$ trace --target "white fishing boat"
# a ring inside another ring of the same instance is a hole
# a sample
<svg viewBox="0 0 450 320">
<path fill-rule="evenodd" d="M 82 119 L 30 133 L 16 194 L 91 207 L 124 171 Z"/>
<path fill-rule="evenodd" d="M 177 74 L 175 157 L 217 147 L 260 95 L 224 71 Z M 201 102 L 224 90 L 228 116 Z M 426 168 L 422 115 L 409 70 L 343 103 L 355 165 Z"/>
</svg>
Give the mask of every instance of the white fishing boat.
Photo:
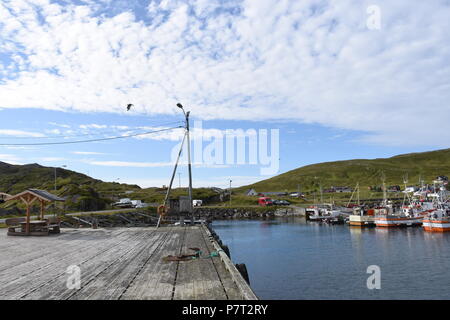
<svg viewBox="0 0 450 320">
<path fill-rule="evenodd" d="M 433 197 L 434 199 L 435 210 L 429 212 L 423 220 L 423 227 L 425 231 L 432 232 L 450 232 L 450 204 L 447 199 L 448 195 L 444 186 L 442 185 L 438 188 L 433 188 L 435 189 L 433 194 L 437 194 L 437 197 Z"/>
<path fill-rule="evenodd" d="M 425 231 L 432 232 L 450 232 L 450 209 L 442 207 L 428 214 L 423 220 L 423 227 Z"/>
<path fill-rule="evenodd" d="M 317 205 L 313 205 L 308 207 L 305 209 L 306 216 L 306 219 L 310 221 L 321 221 L 329 217 L 328 215 L 325 207 Z"/>
</svg>

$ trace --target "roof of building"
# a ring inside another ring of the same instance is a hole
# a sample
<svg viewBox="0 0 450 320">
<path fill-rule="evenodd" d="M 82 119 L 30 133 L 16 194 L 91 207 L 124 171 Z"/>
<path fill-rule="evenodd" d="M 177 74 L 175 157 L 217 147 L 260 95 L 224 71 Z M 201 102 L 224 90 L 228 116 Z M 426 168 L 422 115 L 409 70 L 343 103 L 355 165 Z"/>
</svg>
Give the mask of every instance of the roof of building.
<svg viewBox="0 0 450 320">
<path fill-rule="evenodd" d="M 13 196 L 8 197 L 7 200 L 11 200 L 18 199 L 26 194 L 30 194 L 44 201 L 65 201 L 65 199 L 57 196 L 48 192 L 44 190 L 36 189 L 29 189 Z"/>
</svg>

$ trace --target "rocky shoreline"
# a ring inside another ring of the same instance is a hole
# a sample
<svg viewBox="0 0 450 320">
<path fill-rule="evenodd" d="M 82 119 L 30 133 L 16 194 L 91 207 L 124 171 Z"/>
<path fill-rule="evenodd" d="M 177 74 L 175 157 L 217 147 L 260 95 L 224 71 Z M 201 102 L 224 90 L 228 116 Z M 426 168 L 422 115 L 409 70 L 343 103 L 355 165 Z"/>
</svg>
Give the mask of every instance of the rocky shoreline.
<svg viewBox="0 0 450 320">
<path fill-rule="evenodd" d="M 249 207 L 237 208 L 200 207 L 194 209 L 194 216 L 197 218 L 212 220 L 228 219 L 255 218 L 262 218 L 282 216 L 305 216 L 305 209 L 300 207 L 296 207 L 290 206 L 291 207 L 271 208 L 247 208 Z"/>
</svg>

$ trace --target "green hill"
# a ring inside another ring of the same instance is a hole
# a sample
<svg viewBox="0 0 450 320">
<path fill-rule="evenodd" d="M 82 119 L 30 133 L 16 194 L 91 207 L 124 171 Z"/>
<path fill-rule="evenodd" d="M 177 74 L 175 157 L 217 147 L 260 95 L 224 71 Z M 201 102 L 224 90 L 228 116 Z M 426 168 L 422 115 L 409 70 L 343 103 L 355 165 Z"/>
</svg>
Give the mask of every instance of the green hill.
<svg viewBox="0 0 450 320">
<path fill-rule="evenodd" d="M 74 171 L 68 170 L 61 168 L 57 168 L 56 191 L 55 190 L 55 175 L 54 168 L 42 166 L 38 164 L 16 165 L 0 162 L 0 191 L 12 195 L 14 195 L 30 188 L 34 188 L 46 190 L 59 196 L 66 198 L 64 205 L 66 211 L 87 211 L 108 209 L 112 207 L 110 204 L 119 200 L 119 198 L 125 198 L 138 199 L 148 203 L 162 203 L 166 193 L 167 189 L 153 187 L 151 188 L 142 189 L 137 185 L 132 185 L 114 182 L 105 182 Z M 196 199 L 201 199 L 208 203 L 216 201 L 217 194 L 213 189 L 207 188 L 197 188 L 193 190 L 193 197 Z M 24 208 L 23 204 L 19 201 L 11 201 L 1 204 L 0 202 L 0 215 L 20 213 Z M 187 188 L 176 188 L 172 190 L 171 197 L 176 198 L 181 195 L 187 195 Z"/>
<path fill-rule="evenodd" d="M 54 168 L 50 167 L 45 167 L 38 164 L 14 165 L 0 162 L 0 192 L 4 192 L 13 195 L 30 188 L 34 188 L 46 190 L 60 196 L 67 198 L 65 205 L 68 210 L 101 210 L 105 208 L 112 202 L 114 202 L 114 197 L 126 191 L 138 191 L 142 189 L 136 185 L 121 184 L 113 182 L 105 182 L 74 171 L 68 170 L 61 168 L 57 168 L 56 191 L 55 190 L 55 175 Z M 17 205 L 21 207 L 20 203 L 8 202 L 1 205 L 0 208 L 7 209 L 13 208 Z"/>
<path fill-rule="evenodd" d="M 406 174 L 410 185 L 418 184 L 420 178 L 427 183 L 431 183 L 436 177 L 441 175 L 450 176 L 450 149 L 435 151 L 400 155 L 389 158 L 383 158 L 370 160 L 366 159 L 359 159 L 344 161 L 328 162 L 310 165 L 295 169 L 271 178 L 244 187 L 240 187 L 237 191 L 242 191 L 253 188 L 258 192 L 281 191 L 296 191 L 299 184 L 303 192 L 315 192 L 319 191 L 320 185 L 324 188 L 328 188 L 332 186 L 345 186 L 354 187 L 358 181 L 360 186 L 367 190 L 369 186 L 377 186 L 381 185 L 381 179 L 383 172 L 385 177 L 387 185 L 403 185 L 403 178 Z"/>
</svg>

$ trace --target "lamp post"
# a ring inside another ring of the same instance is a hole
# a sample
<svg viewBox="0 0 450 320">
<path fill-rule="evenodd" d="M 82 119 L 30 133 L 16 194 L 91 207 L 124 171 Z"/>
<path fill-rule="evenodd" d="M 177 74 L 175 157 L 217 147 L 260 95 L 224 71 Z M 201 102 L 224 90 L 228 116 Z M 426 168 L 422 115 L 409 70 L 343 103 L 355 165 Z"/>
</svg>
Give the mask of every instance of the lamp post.
<svg viewBox="0 0 450 320">
<path fill-rule="evenodd" d="M 185 111 L 181 103 L 177 103 L 177 107 L 181 109 L 182 110 L 185 117 L 185 125 L 187 141 L 188 151 L 188 164 L 189 184 L 188 194 L 189 196 L 189 205 L 190 213 L 193 214 L 192 191 L 192 175 L 191 164 L 190 143 L 190 139 L 189 130 L 190 132 L 189 123 L 189 119 L 190 111 L 186 112 Z"/>
<path fill-rule="evenodd" d="M 57 172 L 56 174 L 57 167 L 54 167 L 54 190 L 56 193 L 57 187 L 56 183 L 57 177 Z M 60 166 L 63 168 L 64 168 L 68 167 L 65 165 Z"/>
<path fill-rule="evenodd" d="M 232 194 L 231 188 L 231 184 L 232 180 L 230 178 L 229 183 L 230 187 L 229 188 L 229 202 L 231 208 L 231 192 Z"/>
<path fill-rule="evenodd" d="M 57 167 L 54 167 L 54 191 L 56 195 L 57 187 Z M 56 214 L 56 205 L 54 201 L 53 206 L 53 210 L 55 216 Z M 60 166 L 63 168 L 64 168 L 68 167 L 65 165 Z"/>
</svg>

